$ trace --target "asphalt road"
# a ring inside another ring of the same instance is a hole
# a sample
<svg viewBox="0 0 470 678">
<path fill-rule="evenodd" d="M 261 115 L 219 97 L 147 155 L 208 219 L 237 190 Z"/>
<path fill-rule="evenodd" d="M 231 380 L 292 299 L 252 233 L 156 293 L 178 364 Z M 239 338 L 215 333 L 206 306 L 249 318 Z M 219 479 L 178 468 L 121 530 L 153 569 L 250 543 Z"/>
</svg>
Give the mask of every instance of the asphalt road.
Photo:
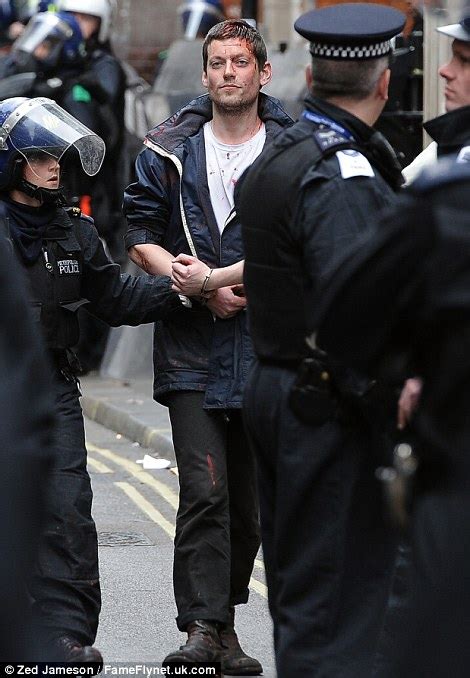
<svg viewBox="0 0 470 678">
<path fill-rule="evenodd" d="M 90 473 L 94 492 L 94 514 L 99 536 L 103 604 L 99 631 L 96 645 L 103 654 L 105 663 L 127 662 L 160 662 L 166 654 L 184 642 L 186 636 L 178 631 L 174 620 L 176 613 L 172 589 L 172 541 L 174 530 L 178 488 L 178 477 L 170 470 L 145 471 L 135 462 L 148 451 L 93 422 L 86 421 Z M 267 604 L 267 595 L 262 557 L 259 553 L 250 586 L 251 592 L 249 603 L 238 607 L 236 628 L 245 651 L 261 660 L 266 678 L 276 678 L 272 646 L 272 630 Z"/>
</svg>

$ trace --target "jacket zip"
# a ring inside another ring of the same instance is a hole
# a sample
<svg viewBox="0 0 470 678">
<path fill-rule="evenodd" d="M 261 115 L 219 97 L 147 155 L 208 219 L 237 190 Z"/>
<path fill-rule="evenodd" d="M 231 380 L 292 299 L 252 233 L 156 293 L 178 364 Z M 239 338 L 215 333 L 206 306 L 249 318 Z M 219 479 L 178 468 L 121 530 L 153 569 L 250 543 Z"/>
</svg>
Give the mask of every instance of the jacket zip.
<svg viewBox="0 0 470 678">
<path fill-rule="evenodd" d="M 225 221 L 223 230 L 222 231 L 220 235 L 220 266 L 223 267 L 222 254 L 223 251 L 222 246 L 222 241 L 223 235 L 228 224 L 235 218 L 236 214 L 235 208 L 232 208 L 232 209 Z"/>
<path fill-rule="evenodd" d="M 43 243 L 42 252 L 44 263 L 45 268 L 47 272 L 46 275 L 46 284 L 50 292 L 48 296 L 52 303 L 53 308 L 57 308 L 57 297 L 56 284 L 54 270 L 53 265 L 50 263 L 47 243 Z M 56 319 L 55 331 L 58 332 L 58 320 Z"/>
</svg>

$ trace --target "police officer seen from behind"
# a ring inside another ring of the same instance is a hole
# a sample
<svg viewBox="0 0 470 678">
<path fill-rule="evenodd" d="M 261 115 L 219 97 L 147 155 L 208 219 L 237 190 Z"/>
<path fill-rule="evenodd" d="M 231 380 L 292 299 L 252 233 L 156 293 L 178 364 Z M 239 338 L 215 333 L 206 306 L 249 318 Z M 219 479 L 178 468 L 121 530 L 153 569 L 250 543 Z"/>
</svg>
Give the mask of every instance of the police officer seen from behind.
<svg viewBox="0 0 470 678">
<path fill-rule="evenodd" d="M 92 492 L 86 466 L 83 420 L 80 407 L 75 358 L 71 350 L 78 338 L 77 310 L 85 304 L 93 314 L 113 326 L 151 322 L 171 313 L 185 312 L 177 294 L 171 291 L 169 278 L 134 277 L 121 273 L 120 268 L 108 259 L 91 218 L 83 216 L 78 209 L 64 210 L 60 182 L 60 163 L 65 153 L 76 153 L 85 172 L 92 177 L 99 170 L 104 154 L 104 143 L 100 138 L 49 99 L 12 98 L 0 103 L 0 216 L 7 219 L 17 261 L 29 280 L 29 298 L 32 311 L 45 339 L 53 367 L 53 392 L 58 420 L 55 463 L 51 479 L 47 521 L 31 591 L 34 613 L 44 633 L 43 643 L 53 648 L 54 659 L 92 662 L 101 661 L 101 655 L 92 645 L 96 636 L 101 601 L 98 568 L 96 529 L 91 514 Z"/>
<path fill-rule="evenodd" d="M 371 674 L 396 551 L 395 541 L 383 523 L 379 488 L 373 476 L 378 456 L 367 424 L 359 410 L 370 382 L 340 363 L 332 363 L 327 355 L 307 347 L 306 338 L 312 330 L 314 313 L 327 272 L 343 250 L 377 228 L 377 213 L 396 201 L 395 192 L 403 182 L 397 159 L 387 142 L 372 128 L 388 97 L 390 39 L 402 29 L 406 17 L 395 10 L 372 4 L 343 4 L 305 13 L 296 21 L 295 29 L 310 41 L 311 63 L 307 69 L 308 94 L 300 120 L 278 136 L 248 170 L 236 196 L 245 246 L 244 277 L 251 334 L 258 360 L 248 380 L 244 405 L 245 419 L 258 462 L 262 531 L 278 675 L 287 678 L 306 676 L 362 678 Z"/>
<path fill-rule="evenodd" d="M 394 495 L 406 501 L 394 506 L 402 512 L 411 510 L 412 577 L 409 616 L 403 623 L 402 634 L 394 643 L 397 663 L 390 677 L 467 678 L 470 664 L 468 636 L 470 625 L 470 458 L 469 454 L 470 346 L 470 234 L 468 223 L 470 204 L 470 162 L 457 161 L 458 154 L 441 159 L 423 172 L 403 195 L 398 206 L 387 218 L 379 232 L 348 254 L 348 260 L 340 264 L 332 277 L 319 311 L 317 342 L 333 355 L 342 356 L 372 377 L 391 378 L 398 365 L 404 373 L 418 374 L 424 381 L 420 401 L 410 423 L 416 442 L 413 453 L 410 448 L 397 449 L 395 466 Z"/>
</svg>

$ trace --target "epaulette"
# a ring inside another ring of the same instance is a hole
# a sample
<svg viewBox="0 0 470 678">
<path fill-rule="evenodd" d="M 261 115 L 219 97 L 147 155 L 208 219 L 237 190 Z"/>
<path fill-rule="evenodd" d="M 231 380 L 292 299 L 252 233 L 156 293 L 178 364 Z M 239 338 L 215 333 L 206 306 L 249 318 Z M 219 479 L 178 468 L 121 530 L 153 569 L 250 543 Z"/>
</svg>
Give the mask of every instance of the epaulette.
<svg viewBox="0 0 470 678">
<path fill-rule="evenodd" d="M 470 181 L 470 161 L 463 159 L 461 154 L 460 154 L 444 157 L 426 167 L 410 185 L 405 191 L 412 193 L 425 193 L 443 186 L 464 181 Z"/>
<path fill-rule="evenodd" d="M 74 207 L 67 207 L 66 210 L 69 215 L 69 216 L 76 217 L 80 217 L 82 213 L 81 212 L 80 208 L 78 207 L 72 206 Z"/>
<path fill-rule="evenodd" d="M 320 128 L 313 131 L 313 136 L 321 152 L 324 153 L 335 147 L 348 145 L 350 143 L 354 143 L 345 136 L 338 132 L 330 128 Z"/>
<path fill-rule="evenodd" d="M 83 213 L 79 207 L 73 206 L 71 207 L 66 207 L 65 210 L 70 217 L 75 218 L 81 218 L 91 223 L 95 223 L 94 222 L 93 218 Z"/>
</svg>

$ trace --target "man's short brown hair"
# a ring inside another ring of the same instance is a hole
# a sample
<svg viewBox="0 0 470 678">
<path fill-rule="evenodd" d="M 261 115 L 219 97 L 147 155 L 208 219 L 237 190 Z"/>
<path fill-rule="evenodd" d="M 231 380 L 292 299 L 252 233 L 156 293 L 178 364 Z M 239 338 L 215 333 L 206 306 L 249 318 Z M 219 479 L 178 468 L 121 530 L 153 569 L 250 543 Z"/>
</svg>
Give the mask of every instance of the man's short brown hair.
<svg viewBox="0 0 470 678">
<path fill-rule="evenodd" d="M 267 60 L 267 51 L 265 43 L 259 31 L 243 20 L 239 19 L 230 19 L 219 23 L 212 27 L 207 34 L 203 44 L 202 52 L 203 58 L 203 69 L 205 74 L 207 72 L 208 54 L 208 48 L 211 42 L 215 40 L 223 40 L 231 38 L 239 38 L 245 40 L 248 48 L 254 54 L 260 70 L 263 68 Z"/>
<path fill-rule="evenodd" d="M 360 100 L 367 98 L 374 90 L 383 71 L 389 67 L 390 59 L 387 55 L 381 58 L 366 60 L 334 60 L 312 57 L 312 76 L 313 80 L 311 91 L 314 96 L 326 100 L 333 98 Z"/>
</svg>

